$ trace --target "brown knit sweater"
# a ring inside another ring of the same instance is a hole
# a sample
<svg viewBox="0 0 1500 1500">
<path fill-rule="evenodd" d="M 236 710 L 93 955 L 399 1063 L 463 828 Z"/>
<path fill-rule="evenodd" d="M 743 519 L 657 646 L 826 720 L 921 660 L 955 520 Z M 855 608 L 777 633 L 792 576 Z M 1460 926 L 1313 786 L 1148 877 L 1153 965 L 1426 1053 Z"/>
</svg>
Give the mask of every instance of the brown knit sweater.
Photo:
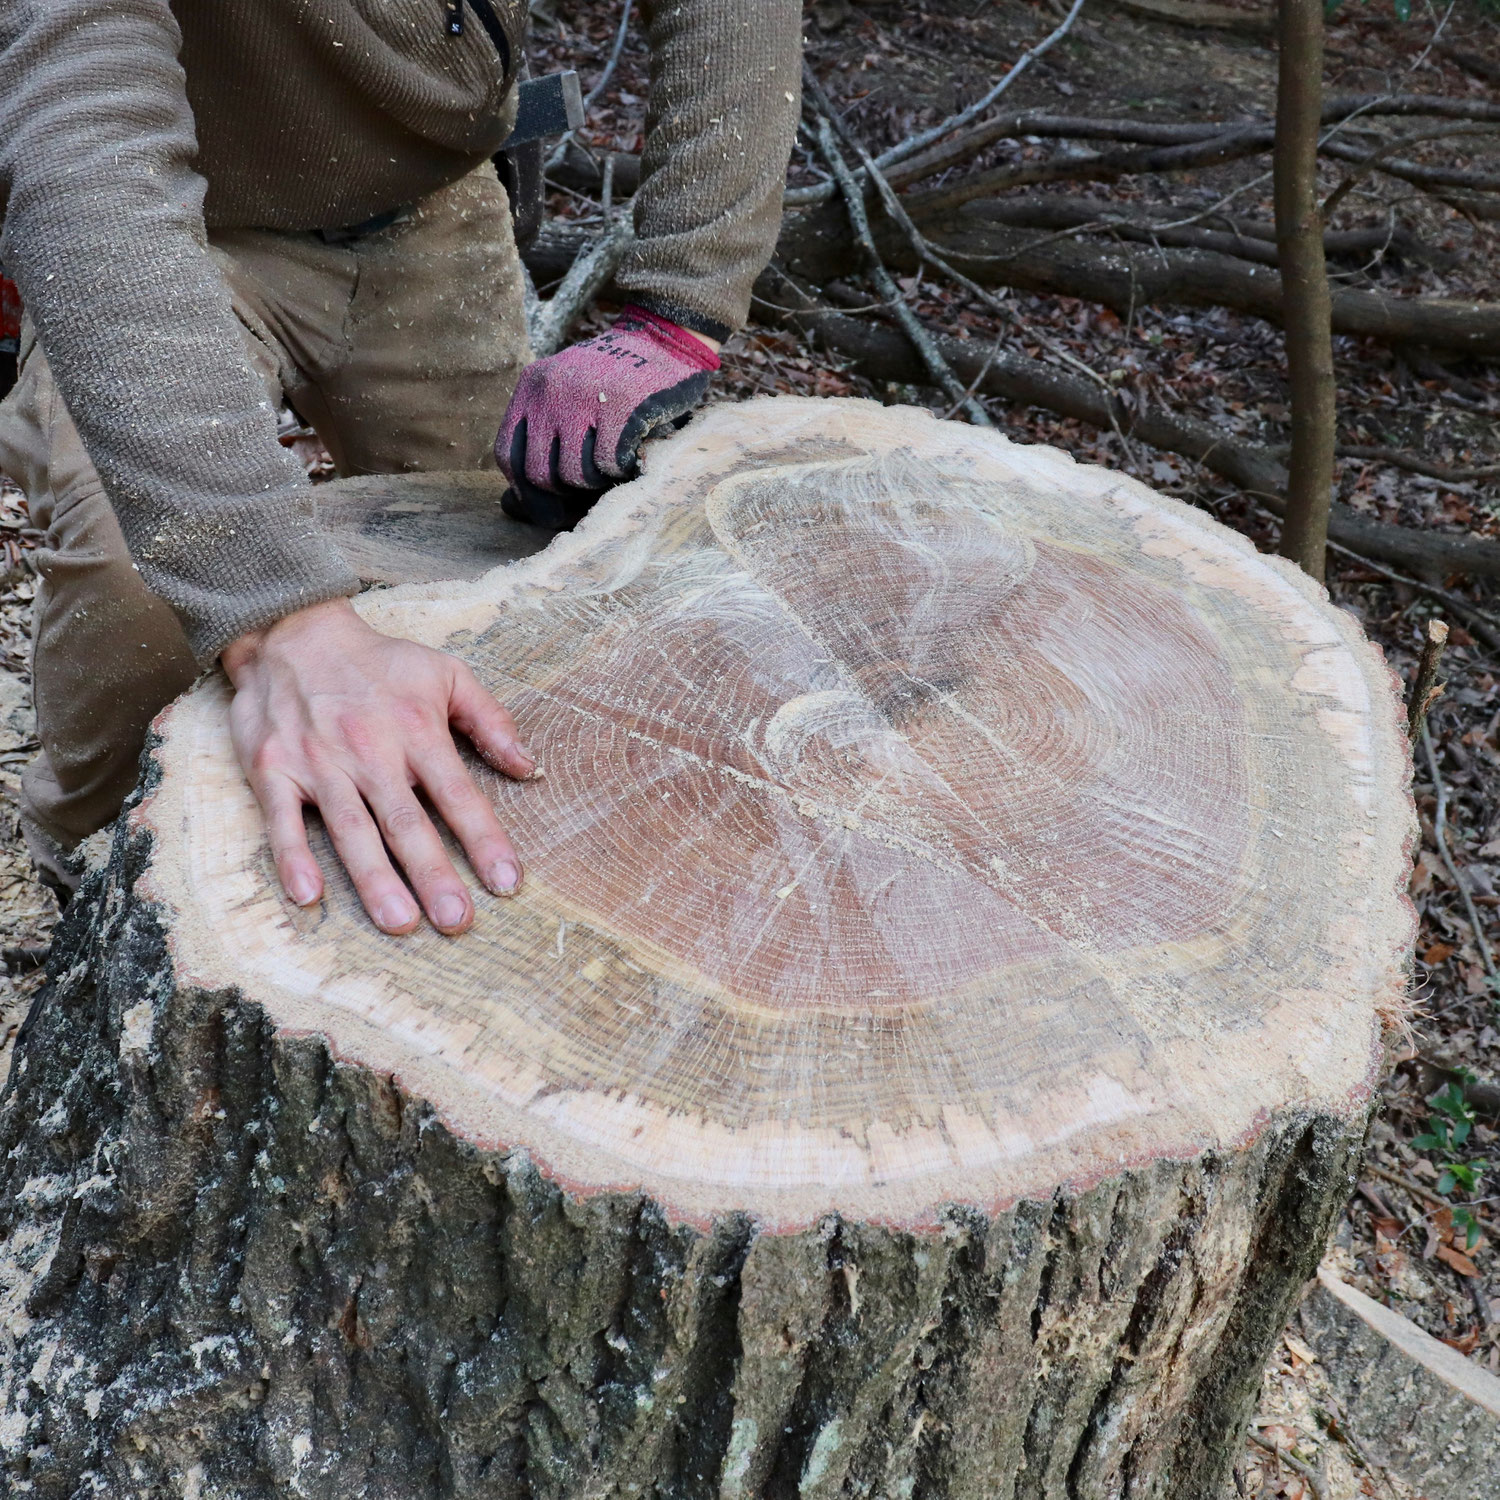
<svg viewBox="0 0 1500 1500">
<path fill-rule="evenodd" d="M 0 183 L 5 219 L 0 253 L 20 289 L 60 387 L 148 585 L 177 611 L 201 660 L 210 661 L 229 640 L 306 604 L 353 592 L 357 580 L 314 526 L 302 469 L 276 439 L 275 417 L 247 360 L 229 300 L 206 251 L 205 225 L 309 229 L 353 224 L 452 182 L 488 157 L 509 131 L 526 0 L 492 0 L 507 37 L 506 59 L 470 12 L 462 37 L 447 34 L 445 0 L 8 0 L 0 8 Z M 773 249 L 799 91 L 800 7 L 795 0 L 656 0 L 644 8 L 653 65 L 643 181 L 634 204 L 638 241 L 616 279 L 635 299 L 689 326 L 722 335 L 745 321 L 751 283 Z"/>
</svg>

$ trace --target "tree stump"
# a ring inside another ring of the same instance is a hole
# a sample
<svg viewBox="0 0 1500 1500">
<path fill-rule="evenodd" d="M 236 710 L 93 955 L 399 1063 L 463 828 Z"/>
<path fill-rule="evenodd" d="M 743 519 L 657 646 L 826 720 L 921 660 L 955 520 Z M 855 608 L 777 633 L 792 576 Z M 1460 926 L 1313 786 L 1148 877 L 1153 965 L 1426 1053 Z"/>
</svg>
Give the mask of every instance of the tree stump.
<svg viewBox="0 0 1500 1500">
<path fill-rule="evenodd" d="M 283 900 L 225 728 L 226 685 L 211 676 L 161 717 L 139 798 L 65 922 L 52 979 L 29 1022 L 0 1117 L 0 1446 L 11 1493 L 41 1496 L 418 1497 L 1211 1497 L 1220 1495 L 1268 1353 L 1350 1187 L 1387 1021 L 1402 1011 L 1413 916 L 1405 896 L 1410 764 L 1392 677 L 1353 621 L 1302 575 L 1191 509 L 1117 475 L 904 408 L 784 398 L 715 408 L 651 454 L 647 472 L 542 553 L 474 580 L 365 595 L 374 624 L 456 650 L 515 712 L 547 773 L 525 786 L 479 771 L 526 859 L 525 889 L 511 902 L 474 890 L 479 919 L 465 938 L 377 933 L 322 845 L 330 889 L 316 911 Z"/>
<path fill-rule="evenodd" d="M 322 484 L 314 491 L 319 525 L 328 533 L 363 583 L 385 585 L 476 579 L 496 566 L 526 558 L 545 547 L 554 533 L 513 520 L 502 512 L 500 502 L 507 486 L 499 471 L 455 471 L 436 474 L 369 475 Z"/>
</svg>

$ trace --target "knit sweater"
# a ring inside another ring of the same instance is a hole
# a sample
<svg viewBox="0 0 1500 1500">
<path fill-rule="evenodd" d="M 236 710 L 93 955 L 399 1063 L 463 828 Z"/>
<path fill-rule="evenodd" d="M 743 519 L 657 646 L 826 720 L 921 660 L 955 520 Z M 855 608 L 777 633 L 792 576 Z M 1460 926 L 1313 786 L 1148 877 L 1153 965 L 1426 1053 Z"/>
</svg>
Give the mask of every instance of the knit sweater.
<svg viewBox="0 0 1500 1500">
<path fill-rule="evenodd" d="M 524 0 L 492 0 L 507 43 L 499 49 L 470 9 L 461 36 L 449 35 L 445 0 L 7 0 L 0 8 L 0 254 L 20 289 L 59 387 L 110 498 L 144 581 L 177 612 L 201 661 L 211 661 L 230 640 L 305 605 L 354 592 L 358 581 L 313 523 L 310 490 L 298 463 L 276 440 L 276 417 L 248 361 L 229 297 L 207 252 L 206 226 L 308 229 L 345 226 L 418 199 L 477 167 L 509 133 L 527 7 Z M 643 179 L 635 203 L 637 242 L 615 278 L 634 300 L 689 326 L 723 336 L 745 321 L 751 283 L 773 250 L 799 92 L 800 7 L 795 0 L 656 0 L 644 8 L 652 65 Z"/>
</svg>

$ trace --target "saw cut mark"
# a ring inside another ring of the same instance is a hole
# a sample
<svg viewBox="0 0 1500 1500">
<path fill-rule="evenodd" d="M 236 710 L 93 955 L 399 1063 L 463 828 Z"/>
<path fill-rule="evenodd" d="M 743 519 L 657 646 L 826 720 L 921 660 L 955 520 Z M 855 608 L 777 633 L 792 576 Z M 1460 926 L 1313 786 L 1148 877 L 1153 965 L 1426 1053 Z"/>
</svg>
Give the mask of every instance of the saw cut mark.
<svg viewBox="0 0 1500 1500">
<path fill-rule="evenodd" d="M 395 1071 L 479 1139 L 525 1145 L 575 1183 L 649 1182 L 669 1205 L 799 1216 L 843 1205 L 906 1216 L 947 1199 L 1043 1192 L 1091 1159 L 1130 1160 L 1241 1138 L 1292 1096 L 1359 1088 L 1402 975 L 1401 827 L 1372 822 L 1372 807 L 1404 807 L 1406 764 L 1383 668 L 1351 623 L 1304 581 L 1208 521 L 1127 481 L 994 436 L 863 403 L 780 400 L 717 409 L 659 449 L 645 477 L 613 493 L 573 536 L 477 582 L 392 591 L 360 602 L 374 624 L 452 648 L 512 711 L 547 773 L 521 785 L 474 766 L 527 864 L 522 895 L 505 902 L 474 888 L 478 921 L 467 937 L 387 939 L 370 927 L 320 832 L 314 834 L 329 882 L 322 909 L 298 912 L 284 900 L 223 724 L 223 690 L 205 687 L 171 711 L 151 820 L 163 845 L 150 877 L 172 911 L 179 964 L 203 983 L 236 984 L 287 1027 L 325 1031 L 339 1052 Z"/>
</svg>

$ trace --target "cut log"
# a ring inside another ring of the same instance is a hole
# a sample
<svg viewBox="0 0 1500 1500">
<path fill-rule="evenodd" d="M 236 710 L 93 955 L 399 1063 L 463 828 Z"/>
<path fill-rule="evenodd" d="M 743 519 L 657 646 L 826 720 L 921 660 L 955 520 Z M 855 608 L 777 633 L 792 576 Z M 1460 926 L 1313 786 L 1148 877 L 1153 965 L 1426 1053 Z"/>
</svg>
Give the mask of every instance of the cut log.
<svg viewBox="0 0 1500 1500">
<path fill-rule="evenodd" d="M 474 890 L 477 924 L 463 939 L 376 932 L 316 832 L 329 888 L 316 910 L 286 903 L 227 734 L 225 683 L 209 677 L 161 718 L 141 794 L 64 922 L 50 983 L 29 1022 L 0 1112 L 0 1469 L 17 1493 L 264 1497 L 879 1496 L 1055 1500 L 1217 1496 L 1253 1404 L 1261 1368 L 1349 1190 L 1381 1054 L 1382 1024 L 1402 1012 L 1413 914 L 1403 894 L 1414 820 L 1398 694 L 1377 652 L 1309 580 L 1198 513 L 1114 474 L 907 409 L 788 398 L 717 407 L 648 455 L 646 472 L 540 554 L 467 583 L 399 587 L 361 600 L 373 624 L 456 650 L 517 715 L 547 774 L 522 786 L 475 767 L 527 860 L 526 885 L 510 902 Z"/>
<path fill-rule="evenodd" d="M 318 523 L 331 537 L 364 584 L 388 585 L 475 579 L 493 568 L 535 554 L 551 540 L 552 532 L 511 519 L 500 509 L 506 483 L 498 471 L 454 472 L 436 474 L 371 475 L 344 479 L 318 486 L 314 491 Z"/>
<path fill-rule="evenodd" d="M 1340 1418 L 1367 1456 L 1404 1479 L 1426 1500 L 1493 1500 L 1500 1463 L 1500 1379 L 1394 1311 L 1342 1281 L 1332 1268 L 1323 1266 L 1299 1309 L 1301 1332 L 1316 1353 L 1341 1408 Z"/>
</svg>

